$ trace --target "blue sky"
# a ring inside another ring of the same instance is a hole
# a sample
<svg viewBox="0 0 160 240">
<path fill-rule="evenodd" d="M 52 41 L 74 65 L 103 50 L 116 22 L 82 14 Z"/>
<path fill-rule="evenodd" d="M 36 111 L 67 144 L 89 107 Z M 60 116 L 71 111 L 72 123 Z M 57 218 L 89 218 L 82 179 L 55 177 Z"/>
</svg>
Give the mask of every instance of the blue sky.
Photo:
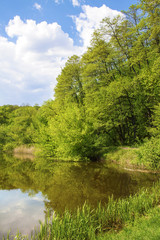
<svg viewBox="0 0 160 240">
<path fill-rule="evenodd" d="M 56 79 L 67 59 L 74 54 L 80 55 L 84 53 L 89 45 L 92 34 L 95 28 L 98 28 L 100 21 L 105 17 L 113 17 L 119 14 L 121 10 L 127 10 L 129 6 L 136 3 L 136 0 L 125 0 L 121 1 L 117 0 L 33 0 L 1 0 L 0 5 L 0 92 L 0 105 L 9 104 L 28 104 L 32 105 L 37 104 L 41 105 L 45 101 L 53 97 L 54 92 L 53 90 L 56 84 Z"/>
</svg>

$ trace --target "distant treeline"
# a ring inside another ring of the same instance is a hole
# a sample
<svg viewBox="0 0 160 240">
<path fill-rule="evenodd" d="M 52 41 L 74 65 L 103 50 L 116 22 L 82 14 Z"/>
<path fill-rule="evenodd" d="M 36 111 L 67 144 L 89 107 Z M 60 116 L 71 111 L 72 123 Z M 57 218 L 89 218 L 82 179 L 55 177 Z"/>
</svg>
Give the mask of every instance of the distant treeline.
<svg viewBox="0 0 160 240">
<path fill-rule="evenodd" d="M 69 58 L 57 79 L 57 84 L 55 88 L 54 100 L 50 100 L 44 103 L 41 107 L 37 106 L 15 106 L 7 105 L 0 107 L 0 143 L 1 149 L 6 150 L 12 149 L 18 145 L 35 145 L 39 147 L 44 155 L 62 159 L 87 159 L 96 160 L 102 156 L 104 148 L 111 146 L 142 144 L 146 138 L 144 146 L 151 148 L 159 160 L 160 157 L 160 127 L 160 5 L 159 0 L 140 0 L 137 5 L 132 5 L 129 10 L 123 12 L 124 17 L 120 16 L 113 19 L 105 18 L 101 23 L 101 27 L 94 32 L 91 42 L 91 46 L 87 50 L 81 57 L 75 55 Z"/>
</svg>

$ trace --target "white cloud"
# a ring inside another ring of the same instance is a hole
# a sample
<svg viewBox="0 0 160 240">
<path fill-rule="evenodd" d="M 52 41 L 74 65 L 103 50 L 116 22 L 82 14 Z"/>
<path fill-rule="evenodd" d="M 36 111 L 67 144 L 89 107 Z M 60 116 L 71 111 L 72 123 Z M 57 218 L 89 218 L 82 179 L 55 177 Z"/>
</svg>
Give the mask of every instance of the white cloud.
<svg viewBox="0 0 160 240">
<path fill-rule="evenodd" d="M 80 4 L 78 0 L 72 0 L 72 3 L 74 7 L 79 6 L 80 6 Z"/>
<path fill-rule="evenodd" d="M 78 51 L 78 48 L 74 47 L 73 41 L 68 34 L 64 33 L 60 26 L 56 22 L 49 24 L 46 22 L 42 22 L 38 24 L 32 20 L 28 20 L 24 23 L 18 15 L 11 20 L 6 28 L 6 32 L 11 39 L 12 37 L 14 41 L 10 41 L 6 38 L 0 36 L 0 63 L 1 67 L 0 72 L 0 84 L 1 88 L 0 101 L 0 105 L 4 104 L 4 102 L 9 102 L 14 104 L 31 103 L 41 103 L 53 96 L 53 88 L 56 83 L 56 78 L 68 57 L 72 55 Z M 23 97 L 23 103 L 22 100 L 22 95 Z"/>
<path fill-rule="evenodd" d="M 7 104 L 17 104 L 28 103 L 32 104 L 39 103 L 39 105 L 53 96 L 53 89 L 56 84 L 56 79 L 68 58 L 69 57 L 74 54 L 80 55 L 85 51 L 90 42 L 93 31 L 98 28 L 101 20 L 105 17 L 113 17 L 121 13 L 120 12 L 112 10 L 104 5 L 100 8 L 84 5 L 82 7 L 82 11 L 79 16 L 71 16 L 75 23 L 78 34 L 83 43 L 83 47 L 74 46 L 74 41 L 70 38 L 68 34 L 64 32 L 59 24 L 55 22 L 49 24 L 46 22 L 37 23 L 33 20 L 27 20 L 24 22 L 19 16 L 15 16 L 12 20 L 9 21 L 6 31 L 8 38 L 0 36 L 0 105 Z"/>
<path fill-rule="evenodd" d="M 95 29 L 99 28 L 100 24 L 101 21 L 106 17 L 114 18 L 115 16 L 123 14 L 121 12 L 114 10 L 111 9 L 105 5 L 102 5 L 100 8 L 96 7 L 92 7 L 88 5 L 83 5 L 82 8 L 83 12 L 78 16 L 72 16 L 73 19 L 76 25 L 76 28 L 83 42 L 83 44 L 85 48 L 90 45 L 90 43 L 91 37 Z"/>
<path fill-rule="evenodd" d="M 10 230 L 11 228 L 11 235 L 17 232 L 17 228 L 19 228 L 20 232 L 22 232 L 22 234 L 27 234 L 29 235 L 33 229 L 33 227 L 37 226 L 38 228 L 38 220 L 39 220 L 43 221 L 45 216 L 44 215 L 44 198 L 41 193 L 36 194 L 34 197 L 30 196 L 29 197 L 27 193 L 23 193 L 19 190 L 14 190 L 6 191 L 8 190 L 2 191 L 0 191 L 0 197 L 1 201 L 0 208 L 0 216 L 1 214 L 0 223 L 0 236 L 1 240 L 2 235 L 7 233 L 9 228 Z M 32 214 L 32 218 L 30 217 Z"/>
<path fill-rule="evenodd" d="M 35 2 L 34 6 L 36 9 L 40 11 L 42 8 L 40 4 L 36 3 Z"/>
</svg>

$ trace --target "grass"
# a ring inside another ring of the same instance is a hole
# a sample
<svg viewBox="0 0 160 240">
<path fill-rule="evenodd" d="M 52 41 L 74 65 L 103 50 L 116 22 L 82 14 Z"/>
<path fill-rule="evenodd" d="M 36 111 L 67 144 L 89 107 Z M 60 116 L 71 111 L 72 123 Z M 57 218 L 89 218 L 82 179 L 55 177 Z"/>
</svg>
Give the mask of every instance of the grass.
<svg viewBox="0 0 160 240">
<path fill-rule="evenodd" d="M 130 167 L 135 169 L 138 168 L 142 169 L 146 169 L 147 165 L 146 167 L 145 163 L 141 162 L 139 155 L 139 149 L 141 148 L 131 147 L 114 147 L 109 149 L 108 149 L 107 153 L 104 156 L 107 161 L 109 161 L 117 163 L 121 165 L 122 166 L 130 168 Z"/>
<path fill-rule="evenodd" d="M 151 138 L 150 140 L 146 140 L 143 144 L 138 146 L 139 147 L 124 147 L 126 146 L 120 147 L 109 147 L 104 155 L 104 156 L 107 161 L 111 161 L 119 164 L 127 168 L 131 168 L 145 170 L 153 171 L 154 170 L 160 170 L 160 139 L 158 138 Z"/>
<path fill-rule="evenodd" d="M 97 208 L 93 209 L 87 204 L 84 204 L 82 208 L 78 208 L 76 212 L 72 213 L 66 210 L 62 216 L 58 214 L 54 214 L 51 218 L 46 219 L 46 221 L 40 225 L 40 230 L 34 232 L 32 239 L 33 240 L 94 240 L 99 239 L 102 233 L 110 232 L 108 231 L 113 230 L 118 230 L 122 228 L 127 224 L 133 224 L 135 221 L 137 219 L 144 215 L 148 210 L 154 207 L 159 204 L 160 196 L 160 181 L 151 188 L 147 190 L 142 190 L 138 193 L 125 199 L 114 200 L 112 196 L 106 206 L 102 206 L 99 204 Z M 20 240 L 29 238 L 23 237 L 19 235 L 16 239 Z M 108 235 L 107 233 L 105 237 Z"/>
<path fill-rule="evenodd" d="M 152 209 L 144 216 L 135 220 L 135 222 L 125 227 L 124 228 L 123 230 L 118 233 L 114 233 L 106 234 L 103 235 L 98 237 L 98 240 L 145 240 L 159 240 L 160 238 L 160 208 L 159 206 L 153 209 Z"/>
</svg>

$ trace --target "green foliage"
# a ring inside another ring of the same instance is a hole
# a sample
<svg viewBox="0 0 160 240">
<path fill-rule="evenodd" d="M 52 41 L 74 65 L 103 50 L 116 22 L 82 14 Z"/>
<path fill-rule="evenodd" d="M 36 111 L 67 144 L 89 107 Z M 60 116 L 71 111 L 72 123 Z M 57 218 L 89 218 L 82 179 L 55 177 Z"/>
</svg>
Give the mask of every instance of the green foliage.
<svg viewBox="0 0 160 240">
<path fill-rule="evenodd" d="M 0 106 L 0 125 L 7 124 L 8 124 L 9 120 L 10 122 L 10 118 L 11 116 L 13 111 L 19 108 L 18 106 L 10 105 L 3 105 L 5 106 Z"/>
<path fill-rule="evenodd" d="M 154 169 L 159 169 L 160 167 L 160 138 L 154 138 L 154 137 L 149 140 L 148 140 L 140 147 L 139 152 L 140 162 L 146 166 L 151 168 Z"/>
<path fill-rule="evenodd" d="M 160 135 L 160 105 L 159 103 L 156 107 L 155 105 L 155 108 L 153 112 L 152 121 L 152 126 L 153 127 L 149 128 L 149 132 L 155 137 L 159 137 Z"/>
<path fill-rule="evenodd" d="M 58 158 L 69 159 L 90 159 L 94 160 L 100 157 L 105 147 L 125 145 L 133 145 L 153 136 L 159 137 L 159 114 L 160 94 L 160 10 L 158 0 L 140 0 L 136 5 L 132 5 L 128 10 L 123 12 L 125 16 L 120 15 L 112 19 L 106 18 L 100 23 L 100 28 L 95 31 L 91 41 L 91 45 L 81 57 L 74 55 L 69 58 L 61 72 L 57 78 L 57 84 L 55 88 L 55 100 L 49 100 L 40 107 L 32 107 L 26 106 L 20 107 L 7 105 L 0 108 L 0 148 L 8 149 L 15 145 L 27 144 L 28 145 L 35 144 L 42 150 L 41 154 Z"/>
<path fill-rule="evenodd" d="M 35 122 L 36 114 L 38 110 L 38 108 L 36 105 L 35 107 L 25 106 L 20 107 L 16 106 L 5 105 L 5 106 L 0 107 L 1 116 L 0 119 L 0 148 L 5 151 L 11 151 L 18 145 L 32 145 L 34 142 L 35 126 Z"/>
<path fill-rule="evenodd" d="M 146 239 L 150 240 L 151 239 L 156 239 L 158 240 L 160 235 L 160 227 L 159 229 L 160 221 L 160 209 L 159 207 L 155 207 L 157 208 L 152 209 L 144 216 L 140 218 L 136 219 L 134 223 L 130 224 L 120 231 L 119 232 L 116 230 L 110 233 L 106 234 L 102 234 L 102 235 L 98 237 L 98 240 L 129 240 Z"/>
<path fill-rule="evenodd" d="M 5 129 L 4 125 L 2 125 L 4 126 L 0 125 L 0 150 L 2 150 L 4 143 L 5 145 L 6 139 L 6 127 Z"/>
<path fill-rule="evenodd" d="M 96 134 L 92 125 L 86 121 L 84 112 L 83 108 L 79 109 L 77 105 L 72 103 L 73 104 L 68 107 L 62 111 L 54 118 L 50 122 L 49 128 L 51 133 L 52 138 L 55 140 L 56 147 L 55 148 L 55 155 L 57 158 L 64 159 L 80 160 L 85 159 L 83 160 L 88 159 L 97 160 L 95 159 L 99 157 L 99 148 L 101 143 Z"/>
<path fill-rule="evenodd" d="M 37 153 L 37 155 L 45 156 L 47 157 L 54 156 L 55 154 L 55 140 L 52 138 L 50 130 L 48 124 L 51 119 L 55 116 L 56 109 L 55 109 L 53 100 L 48 100 L 50 101 L 45 102 L 39 109 L 36 115 L 36 118 L 34 122 L 35 127 L 35 131 L 34 140 L 37 147 L 41 149 Z"/>
<path fill-rule="evenodd" d="M 9 126 L 8 127 L 8 136 L 9 142 L 13 142 L 17 144 L 18 145 L 28 144 L 32 144 L 34 143 L 33 138 L 34 132 L 34 128 L 33 124 L 34 118 L 36 114 L 36 108 L 28 106 L 23 106 L 25 107 L 20 107 L 13 112 L 13 116 L 11 117 Z"/>
<path fill-rule="evenodd" d="M 61 74 L 58 76 L 57 81 L 57 85 L 55 89 L 55 97 L 56 99 L 60 104 L 61 105 L 65 104 L 66 101 L 72 101 L 77 103 L 81 105 L 83 102 L 83 91 L 80 73 L 80 68 L 79 57 L 75 55 L 72 56 L 72 57 L 68 59 L 65 66 L 62 70 Z"/>
</svg>

